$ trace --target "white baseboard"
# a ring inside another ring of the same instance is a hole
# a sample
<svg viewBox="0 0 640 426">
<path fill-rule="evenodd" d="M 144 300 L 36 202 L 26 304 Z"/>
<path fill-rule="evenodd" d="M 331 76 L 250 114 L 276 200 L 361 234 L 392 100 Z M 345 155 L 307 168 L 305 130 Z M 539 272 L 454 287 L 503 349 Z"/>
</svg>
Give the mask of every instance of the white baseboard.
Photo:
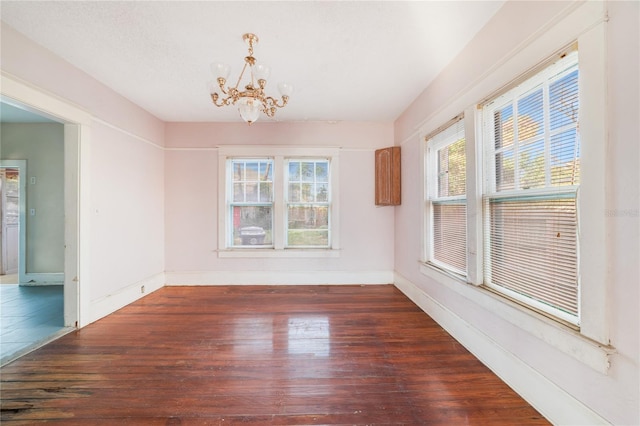
<svg viewBox="0 0 640 426">
<path fill-rule="evenodd" d="M 395 274 L 395 285 L 399 289 L 475 356 L 550 421 L 554 424 L 571 425 L 603 425 L 610 424 L 606 420 L 535 370 L 516 356 L 499 345 L 479 329 L 464 320 L 431 297 L 411 282 L 399 274 Z"/>
<path fill-rule="evenodd" d="M 159 273 L 152 276 L 127 286 L 112 294 L 92 301 L 89 311 L 91 315 L 87 324 L 96 321 L 137 300 L 161 288 L 165 285 L 165 273 Z"/>
<path fill-rule="evenodd" d="M 165 272 L 167 286 L 190 285 L 318 285 L 329 284 L 333 285 L 346 284 L 393 284 L 393 271 L 271 271 L 267 272 L 257 271 L 194 271 L 192 272 Z"/>
<path fill-rule="evenodd" d="M 64 273 L 27 273 L 19 277 L 20 285 L 25 286 L 32 286 L 55 285 L 64 285 Z"/>
</svg>

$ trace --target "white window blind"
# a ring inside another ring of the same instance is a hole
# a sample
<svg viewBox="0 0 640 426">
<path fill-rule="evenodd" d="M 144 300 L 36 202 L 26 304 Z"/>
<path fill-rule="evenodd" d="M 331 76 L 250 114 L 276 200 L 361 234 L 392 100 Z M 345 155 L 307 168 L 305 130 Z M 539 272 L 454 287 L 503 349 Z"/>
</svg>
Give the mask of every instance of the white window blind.
<svg viewBox="0 0 640 426">
<path fill-rule="evenodd" d="M 578 120 L 579 101 L 578 84 L 578 55 L 574 51 L 521 84 L 484 105 L 486 169 L 485 216 L 485 283 L 496 290 L 538 309 L 575 324 L 579 323 L 579 297 L 577 223 L 578 216 L 576 199 L 580 176 L 580 148 Z"/>
<path fill-rule="evenodd" d="M 462 117 L 458 117 L 455 122 L 427 139 L 428 168 L 432 171 L 428 175 L 428 201 L 430 212 L 430 245 L 429 262 L 441 267 L 466 276 L 467 264 L 466 175 L 466 145 L 464 133 L 464 124 Z"/>
</svg>

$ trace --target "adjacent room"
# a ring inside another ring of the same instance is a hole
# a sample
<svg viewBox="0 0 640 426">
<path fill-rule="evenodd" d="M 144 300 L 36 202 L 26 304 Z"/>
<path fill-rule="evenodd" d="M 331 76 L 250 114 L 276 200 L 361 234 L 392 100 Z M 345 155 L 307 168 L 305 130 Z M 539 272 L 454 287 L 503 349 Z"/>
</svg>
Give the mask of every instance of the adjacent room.
<svg viewBox="0 0 640 426">
<path fill-rule="evenodd" d="M 2 422 L 58 421 L 68 424 L 601 424 L 640 425 L 639 310 L 640 129 L 640 3 L 633 1 L 499 1 L 97 2 L 3 1 L 0 11 L 2 226 L 2 338 Z M 15 325 L 23 315 L 45 331 Z M 27 296 L 19 305 L 4 287 Z"/>
</svg>

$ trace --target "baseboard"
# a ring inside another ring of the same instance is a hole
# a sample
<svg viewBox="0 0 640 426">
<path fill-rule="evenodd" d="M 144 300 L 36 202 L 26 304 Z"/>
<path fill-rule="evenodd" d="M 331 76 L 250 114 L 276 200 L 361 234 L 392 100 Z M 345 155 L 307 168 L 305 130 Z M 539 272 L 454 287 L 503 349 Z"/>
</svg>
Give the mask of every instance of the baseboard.
<svg viewBox="0 0 640 426">
<path fill-rule="evenodd" d="M 388 284 L 393 283 L 393 271 L 271 271 L 267 272 L 259 271 L 194 271 L 192 272 L 165 272 L 165 278 L 168 286 L 189 285 L 315 285 L 364 284 Z"/>
<path fill-rule="evenodd" d="M 159 273 L 152 276 L 127 286 L 112 294 L 92 301 L 91 306 L 88 310 L 92 314 L 87 324 L 96 321 L 137 300 L 161 288 L 165 285 L 165 273 Z"/>
<path fill-rule="evenodd" d="M 27 273 L 19 277 L 20 285 L 25 286 L 32 286 L 55 285 L 64 285 L 64 273 Z"/>
<path fill-rule="evenodd" d="M 414 284 L 399 274 L 395 274 L 395 285 L 399 289 L 458 341 L 552 423 L 567 425 L 604 425 L 609 423 L 595 412 L 511 353 L 499 345 L 479 329 L 464 320 L 431 297 Z"/>
</svg>

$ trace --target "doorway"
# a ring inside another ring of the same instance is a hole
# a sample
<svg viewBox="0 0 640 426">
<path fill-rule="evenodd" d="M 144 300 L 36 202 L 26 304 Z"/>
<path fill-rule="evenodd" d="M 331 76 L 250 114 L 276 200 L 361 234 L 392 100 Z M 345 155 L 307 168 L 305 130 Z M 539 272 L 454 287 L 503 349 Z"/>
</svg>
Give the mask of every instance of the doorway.
<svg viewBox="0 0 640 426">
<path fill-rule="evenodd" d="M 77 149 L 79 145 L 79 126 L 67 123 L 13 100 L 9 100 L 3 96 L 0 103 L 2 122 L 2 155 L 4 159 L 0 161 L 0 287 L 2 303 L 2 336 L 1 361 L 3 365 L 24 354 L 78 327 L 79 310 L 78 259 L 78 231 L 77 227 L 78 193 L 77 189 L 78 163 L 72 160 L 67 171 L 67 159 L 78 159 Z M 28 128 L 35 128 L 43 124 L 57 127 L 55 149 L 59 158 L 58 168 L 56 208 L 59 212 L 53 228 L 45 219 L 52 210 L 52 204 L 43 198 L 49 196 L 51 181 L 42 173 L 42 190 L 48 194 L 33 200 L 37 192 L 36 178 L 38 170 L 42 172 L 42 164 L 51 164 L 51 153 L 40 154 L 41 147 L 33 147 L 30 155 L 26 145 L 15 134 Z M 57 237 L 53 245 L 60 251 L 52 259 L 51 250 L 37 252 L 38 247 L 51 242 L 49 230 L 56 228 Z M 27 220 L 27 183 L 30 178 L 31 194 L 29 224 Z M 42 268 L 43 260 L 45 264 L 56 264 L 45 273 L 34 272 Z M 30 156 L 27 160 L 6 159 L 21 155 Z M 27 227 L 31 228 L 31 244 L 27 240 Z M 35 216 L 38 205 L 48 207 L 39 210 L 40 216 Z M 27 262 L 30 255 L 30 268 L 27 272 Z M 28 162 L 32 170 L 27 174 Z M 29 244 L 31 249 L 27 257 L 27 251 Z"/>
<path fill-rule="evenodd" d="M 0 276 L 14 275 L 14 278 L 7 278 L 10 280 L 17 280 L 20 255 L 19 251 L 20 225 L 20 168 L 0 166 Z"/>
</svg>

